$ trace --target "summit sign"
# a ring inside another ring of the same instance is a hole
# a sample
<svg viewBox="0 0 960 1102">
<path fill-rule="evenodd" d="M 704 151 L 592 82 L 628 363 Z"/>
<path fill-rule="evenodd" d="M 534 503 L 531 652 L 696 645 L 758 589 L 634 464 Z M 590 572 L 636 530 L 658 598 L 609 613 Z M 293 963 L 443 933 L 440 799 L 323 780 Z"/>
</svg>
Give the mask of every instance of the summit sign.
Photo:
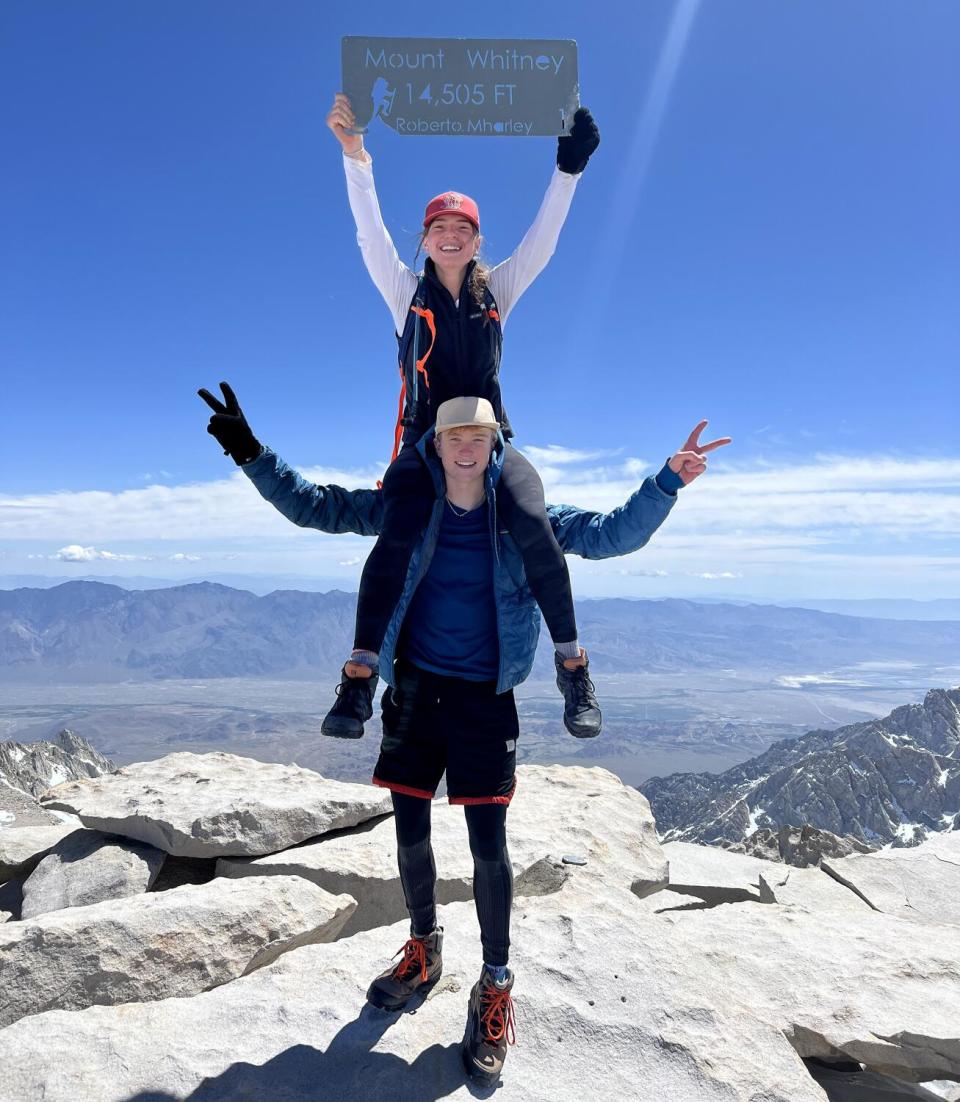
<svg viewBox="0 0 960 1102">
<path fill-rule="evenodd" d="M 569 40 L 489 40 L 344 37 L 342 41 L 342 88 L 353 106 L 358 132 L 365 132 L 377 118 L 399 134 L 515 136 L 559 135 L 567 132 L 579 103 L 579 91 L 576 42 Z"/>
</svg>

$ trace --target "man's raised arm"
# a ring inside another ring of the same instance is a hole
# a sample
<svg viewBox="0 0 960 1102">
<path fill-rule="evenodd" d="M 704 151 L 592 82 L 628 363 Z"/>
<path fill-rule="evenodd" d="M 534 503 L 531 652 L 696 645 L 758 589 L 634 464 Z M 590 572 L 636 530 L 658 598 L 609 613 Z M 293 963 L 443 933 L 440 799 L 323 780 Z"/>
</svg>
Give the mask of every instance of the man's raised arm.
<svg viewBox="0 0 960 1102">
<path fill-rule="evenodd" d="M 349 490 L 336 485 L 320 485 L 309 482 L 271 450 L 264 446 L 259 457 L 240 467 L 262 496 L 289 520 L 301 527 L 307 527 L 334 534 L 350 533 L 367 536 L 379 536 L 383 514 L 382 491 L 378 489 Z"/>
<path fill-rule="evenodd" d="M 590 559 L 597 559 L 627 555 L 643 547 L 663 522 L 676 502 L 678 490 L 691 482 L 706 470 L 706 454 L 731 442 L 730 437 L 719 438 L 708 443 L 700 443 L 699 437 L 708 422 L 704 420 L 697 424 L 680 450 L 669 459 L 655 477 L 648 477 L 624 504 L 607 513 L 585 510 L 570 506 L 547 506 L 551 521 L 559 545 L 564 552 Z"/>
<path fill-rule="evenodd" d="M 349 533 L 373 536 L 379 535 L 383 514 L 382 491 L 370 489 L 349 490 L 335 485 L 321 486 L 308 482 L 270 449 L 262 446 L 253 434 L 229 384 L 222 382 L 223 401 L 203 389 L 197 392 L 213 411 L 207 430 L 248 477 L 263 497 L 289 520 L 301 527 L 308 527 L 335 534 Z"/>
</svg>

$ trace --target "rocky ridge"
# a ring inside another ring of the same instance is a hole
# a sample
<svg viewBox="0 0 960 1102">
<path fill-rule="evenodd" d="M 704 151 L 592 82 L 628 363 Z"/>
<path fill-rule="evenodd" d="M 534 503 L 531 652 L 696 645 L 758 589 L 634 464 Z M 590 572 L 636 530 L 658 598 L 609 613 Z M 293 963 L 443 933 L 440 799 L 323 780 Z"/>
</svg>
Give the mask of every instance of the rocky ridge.
<svg viewBox="0 0 960 1102">
<path fill-rule="evenodd" d="M 408 936 L 381 790 L 331 782 L 305 770 L 281 778 L 277 767 L 215 754 L 180 755 L 57 787 L 42 802 L 72 808 L 85 822 L 20 884 L 19 896 L 28 901 L 34 876 L 57 905 L 31 917 L 4 903 L 16 878 L 0 871 L 0 910 L 13 913 L 0 926 L 0 1047 L 6 1101 L 99 1102 L 308 1098 L 321 1081 L 342 1099 L 470 1098 L 457 1057 L 468 992 L 479 968 L 479 942 L 460 812 L 436 801 L 436 860 L 453 893 L 439 911 L 446 933 L 443 979 L 407 1014 L 386 1014 L 365 1004 L 365 987 Z M 647 800 L 603 769 L 522 766 L 508 824 L 517 879 L 512 930 L 518 1044 L 510 1052 L 499 1097 L 533 1102 L 598 1097 L 648 1098 L 673 1102 L 799 1102 L 952 1097 L 960 1080 L 960 913 L 947 902 L 960 897 L 960 831 L 909 849 L 843 857 L 806 870 L 684 842 L 659 845 Z M 77 884 L 118 881 L 101 872 L 123 853 L 125 892 L 92 903 Z M 205 870 L 206 882 L 163 888 L 168 864 Z M 205 855 L 176 858 L 188 833 Z M 165 862 L 155 880 L 147 834 Z M 332 891 L 348 881 L 356 894 Z"/>
<path fill-rule="evenodd" d="M 65 780 L 75 778 L 91 778 L 113 770 L 115 765 L 83 739 L 65 728 L 57 735 L 56 740 L 23 744 L 11 741 L 0 742 L 0 907 L 12 898 L 10 886 L 4 888 L 3 882 L 31 871 L 41 859 L 81 824 L 72 813 L 44 809 L 36 797 Z"/>
<path fill-rule="evenodd" d="M 59 732 L 54 741 L 40 741 L 28 744 L 6 741 L 0 742 L 0 802 L 4 799 L 4 788 L 16 790 L 35 798 L 64 781 L 97 776 L 115 769 L 115 764 L 95 750 L 88 742 L 68 729 Z"/>
<path fill-rule="evenodd" d="M 793 851 L 801 864 L 855 849 L 915 845 L 942 831 L 960 830 L 960 689 L 930 690 L 921 704 L 901 706 L 883 719 L 849 725 L 833 731 L 812 731 L 795 741 L 779 741 L 761 755 L 719 774 L 677 774 L 644 782 L 639 788 L 650 800 L 662 838 L 728 846 L 774 855 L 773 834 L 782 859 Z M 809 828 L 806 838 L 780 840 L 782 828 Z M 822 832 L 818 840 L 811 837 L 809 827 Z"/>
</svg>

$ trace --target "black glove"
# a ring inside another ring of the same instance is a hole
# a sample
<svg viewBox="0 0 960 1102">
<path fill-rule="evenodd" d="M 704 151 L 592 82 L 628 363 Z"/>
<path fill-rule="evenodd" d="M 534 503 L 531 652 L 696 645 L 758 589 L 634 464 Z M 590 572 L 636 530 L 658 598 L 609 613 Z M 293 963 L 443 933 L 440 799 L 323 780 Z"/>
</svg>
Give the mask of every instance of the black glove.
<svg viewBox="0 0 960 1102">
<path fill-rule="evenodd" d="M 225 405 L 205 389 L 201 388 L 197 393 L 214 412 L 209 421 L 207 431 L 216 438 L 226 454 L 230 455 L 237 465 L 242 465 L 258 457 L 262 449 L 260 442 L 255 438 L 246 420 L 235 395 L 228 383 L 221 382 L 220 387 L 224 397 Z"/>
<path fill-rule="evenodd" d="M 578 174 L 583 172 L 590 157 L 600 144 L 600 135 L 599 130 L 589 110 L 580 106 L 575 113 L 573 124 L 568 135 L 558 137 L 557 164 L 561 171 L 570 174 Z"/>
</svg>

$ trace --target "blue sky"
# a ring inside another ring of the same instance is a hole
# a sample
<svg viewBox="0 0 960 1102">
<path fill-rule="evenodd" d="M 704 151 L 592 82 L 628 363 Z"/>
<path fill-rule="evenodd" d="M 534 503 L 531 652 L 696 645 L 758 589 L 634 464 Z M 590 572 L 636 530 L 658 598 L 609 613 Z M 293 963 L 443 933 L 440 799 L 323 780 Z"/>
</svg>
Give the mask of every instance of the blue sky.
<svg viewBox="0 0 960 1102">
<path fill-rule="evenodd" d="M 960 8 L 947 0 L 652 1 L 592 7 L 556 0 L 483 12 L 484 35 L 577 39 L 582 101 L 593 109 L 604 139 L 582 180 L 554 260 L 516 308 L 507 329 L 501 382 L 519 441 L 541 464 L 551 498 L 609 508 L 675 449 L 700 417 L 735 440 L 647 549 L 622 562 L 576 567 L 581 595 L 943 596 L 960 590 L 960 455 L 954 429 L 960 356 L 960 124 Z M 475 37 L 479 21 L 452 7 L 421 14 L 378 2 L 343 16 L 318 3 L 233 0 L 67 3 L 6 0 L 0 9 L 0 116 L 5 137 L 0 182 L 1 574 L 130 573 L 172 577 L 223 571 L 316 574 L 355 586 L 365 544 L 302 533 L 274 517 L 209 438 L 196 388 L 230 379 L 259 438 L 317 477 L 369 485 L 387 460 L 397 397 L 392 322 L 358 257 L 336 144 L 323 121 L 339 79 L 342 34 Z M 425 199 L 452 186 L 478 198 L 490 261 L 509 255 L 535 213 L 555 160 L 552 138 L 403 138 L 380 126 L 368 135 L 384 216 L 408 262 Z"/>
</svg>

